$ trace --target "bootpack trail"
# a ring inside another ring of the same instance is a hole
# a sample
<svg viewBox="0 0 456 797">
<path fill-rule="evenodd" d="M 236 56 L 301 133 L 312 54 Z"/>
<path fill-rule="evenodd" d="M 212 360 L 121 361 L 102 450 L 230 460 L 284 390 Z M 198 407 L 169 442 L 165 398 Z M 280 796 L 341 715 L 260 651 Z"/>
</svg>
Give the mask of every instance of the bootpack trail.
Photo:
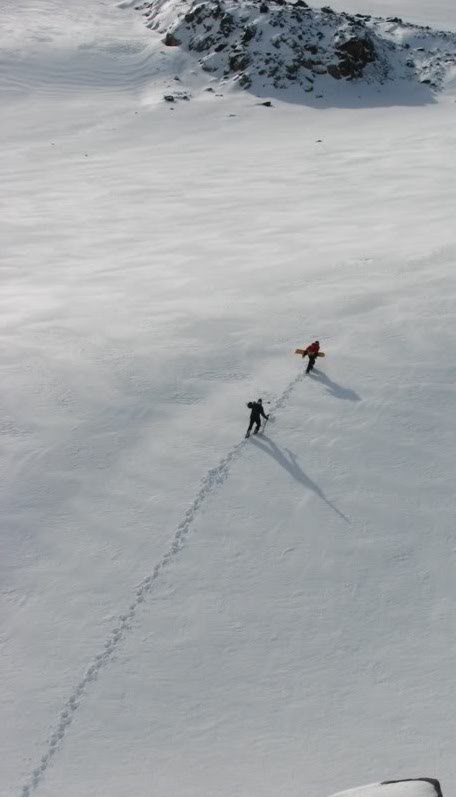
<svg viewBox="0 0 456 797">
<path fill-rule="evenodd" d="M 28 797 L 38 787 L 64 739 L 81 703 L 87 695 L 90 686 L 110 663 L 116 650 L 132 629 L 133 621 L 140 607 L 152 592 L 155 583 L 162 573 L 182 551 L 196 516 L 204 502 L 214 490 L 222 485 L 230 475 L 231 467 L 248 443 L 244 438 L 232 447 L 216 466 L 210 469 L 200 483 L 200 488 L 176 529 L 168 549 L 153 569 L 135 588 L 134 597 L 127 610 L 118 616 L 116 624 L 100 650 L 94 657 L 62 708 L 51 736 L 46 741 L 44 753 L 21 790 L 21 797 Z M 270 407 L 270 413 L 283 408 L 289 399 L 293 391 L 304 379 L 306 375 L 304 370 L 291 380 L 282 393 Z"/>
</svg>

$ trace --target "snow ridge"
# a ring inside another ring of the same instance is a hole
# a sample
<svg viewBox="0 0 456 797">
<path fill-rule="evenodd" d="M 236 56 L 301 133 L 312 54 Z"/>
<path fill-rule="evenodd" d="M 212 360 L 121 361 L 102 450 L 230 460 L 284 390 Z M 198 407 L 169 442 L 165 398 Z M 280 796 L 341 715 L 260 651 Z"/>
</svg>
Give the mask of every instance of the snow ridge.
<svg viewBox="0 0 456 797">
<path fill-rule="evenodd" d="M 441 88 L 456 63 L 456 34 L 440 32 L 406 23 L 397 18 L 384 19 L 367 15 L 336 12 L 329 7 L 313 10 L 302 0 L 291 3 L 285 0 L 171 0 L 156 0 L 136 6 L 146 18 L 148 26 L 163 36 L 163 45 L 170 47 L 180 47 L 195 54 L 203 70 L 259 94 L 267 89 L 300 88 L 303 97 L 317 90 L 324 92 L 325 83 L 334 79 L 352 81 L 362 78 L 366 83 L 381 84 L 387 80 L 402 79 L 426 84 L 435 89 Z"/>
<path fill-rule="evenodd" d="M 210 469 L 202 480 L 197 494 L 178 525 L 169 548 L 160 561 L 155 566 L 151 574 L 145 577 L 136 588 L 135 596 L 127 611 L 120 615 L 102 650 L 96 655 L 64 705 L 54 730 L 46 744 L 46 749 L 39 763 L 33 770 L 31 776 L 21 789 L 21 797 L 28 797 L 38 786 L 60 746 L 91 683 L 96 680 L 101 671 L 108 665 L 121 642 L 132 628 L 132 623 L 139 608 L 152 591 L 154 584 L 164 569 L 168 567 L 182 550 L 195 518 L 203 503 L 211 493 L 225 482 L 229 475 L 232 464 L 241 453 L 247 442 L 243 440 L 231 448 L 215 467 Z M 271 408 L 271 412 L 283 407 L 294 389 L 305 377 L 304 369 L 291 381 Z"/>
</svg>

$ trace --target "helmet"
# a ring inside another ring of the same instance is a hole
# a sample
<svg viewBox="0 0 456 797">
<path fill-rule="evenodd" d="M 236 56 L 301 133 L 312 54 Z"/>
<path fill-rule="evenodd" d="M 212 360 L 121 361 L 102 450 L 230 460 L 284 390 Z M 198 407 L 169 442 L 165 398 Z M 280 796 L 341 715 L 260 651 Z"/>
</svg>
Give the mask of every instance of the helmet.
<svg viewBox="0 0 456 797">
<path fill-rule="evenodd" d="M 262 403 L 262 398 L 259 398 L 258 401 L 258 403 Z"/>
</svg>

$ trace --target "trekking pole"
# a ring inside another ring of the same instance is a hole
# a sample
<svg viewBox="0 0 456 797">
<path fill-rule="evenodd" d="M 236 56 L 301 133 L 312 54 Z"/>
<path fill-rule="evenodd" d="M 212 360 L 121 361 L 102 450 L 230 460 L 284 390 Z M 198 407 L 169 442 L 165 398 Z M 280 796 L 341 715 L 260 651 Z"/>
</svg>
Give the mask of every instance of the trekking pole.
<svg viewBox="0 0 456 797">
<path fill-rule="evenodd" d="M 266 418 L 261 430 L 262 435 L 263 434 L 268 420 L 269 420 L 269 413 L 267 418 Z M 272 403 L 269 401 L 264 402 L 269 405 Z"/>
</svg>

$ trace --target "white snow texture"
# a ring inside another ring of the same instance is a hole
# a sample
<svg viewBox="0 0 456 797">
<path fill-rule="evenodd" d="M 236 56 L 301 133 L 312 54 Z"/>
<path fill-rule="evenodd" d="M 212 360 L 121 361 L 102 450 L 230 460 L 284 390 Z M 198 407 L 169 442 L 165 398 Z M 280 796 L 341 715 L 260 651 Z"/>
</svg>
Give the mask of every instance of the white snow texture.
<svg viewBox="0 0 456 797">
<path fill-rule="evenodd" d="M 238 72 L 205 71 L 198 51 L 161 42 L 183 5 L 103 0 L 5 0 L 0 31 L 1 368 L 0 419 L 0 629 L 1 797 L 119 797 L 154 794 L 163 797 L 323 797 L 366 782 L 378 784 L 349 792 L 350 797 L 436 797 L 433 782 L 380 783 L 424 776 L 439 779 L 447 795 L 455 780 L 455 441 L 455 151 L 456 91 L 453 38 L 404 24 L 456 31 L 456 8 L 451 0 L 429 4 L 421 0 L 351 0 L 334 4 L 338 11 L 404 18 L 404 23 L 374 22 L 385 57 L 406 37 L 418 66 L 409 80 L 395 67 L 384 82 L 368 70 L 360 79 L 335 79 L 322 71 L 284 85 L 255 79 L 241 91 Z M 249 414 L 246 403 L 261 396 L 271 417 L 262 435 L 244 440 Z M 310 376 L 294 350 L 318 338 L 326 354 Z M 253 3 L 222 0 L 241 27 L 250 25 Z M 169 20 L 162 30 L 150 30 L 151 14 Z M 315 37 L 323 12 L 312 9 Z M 285 7 L 271 2 L 270 19 Z"/>
</svg>

